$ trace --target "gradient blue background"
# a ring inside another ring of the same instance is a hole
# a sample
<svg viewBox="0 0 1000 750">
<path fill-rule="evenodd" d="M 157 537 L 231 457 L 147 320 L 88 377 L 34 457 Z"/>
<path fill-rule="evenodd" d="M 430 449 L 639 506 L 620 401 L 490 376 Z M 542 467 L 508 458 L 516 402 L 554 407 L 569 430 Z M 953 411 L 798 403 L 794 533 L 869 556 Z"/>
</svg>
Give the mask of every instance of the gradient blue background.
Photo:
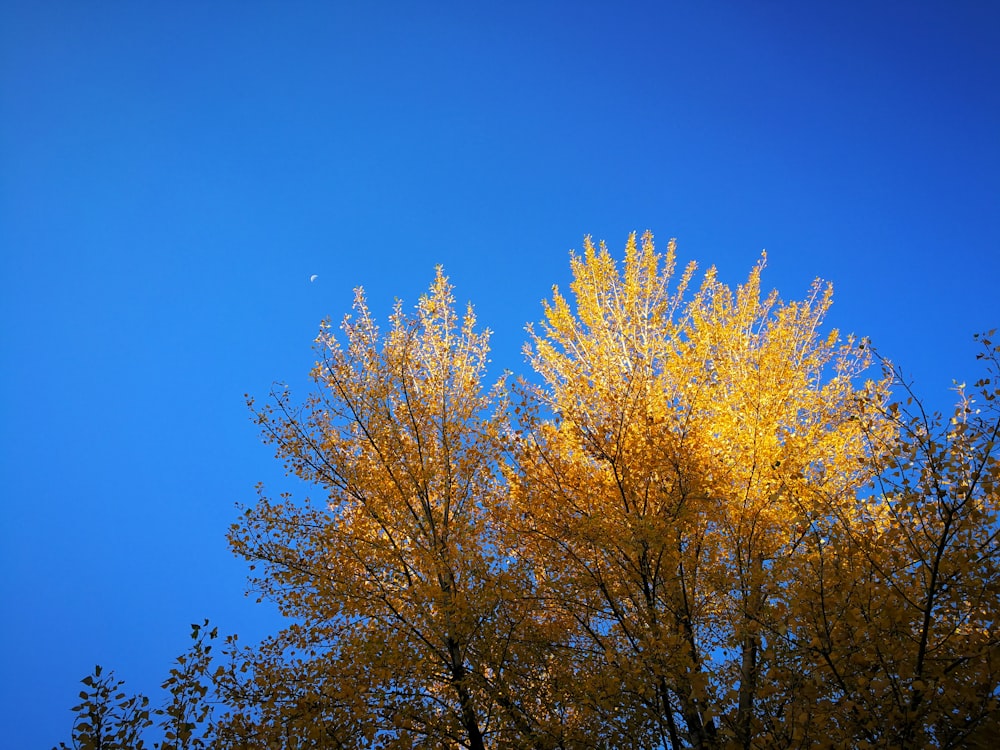
<svg viewBox="0 0 1000 750">
<path fill-rule="evenodd" d="M 397 295 L 411 305 L 443 263 L 461 303 L 472 299 L 483 324 L 495 329 L 495 368 L 520 370 L 524 322 L 540 318 L 540 300 L 568 277 L 568 251 L 590 233 L 620 253 L 629 232 L 652 229 L 662 246 L 675 235 L 681 258 L 719 266 L 723 280 L 739 283 L 767 247 L 765 283 L 796 299 L 816 275 L 835 282 L 832 325 L 867 336 L 909 371 L 932 406 L 948 408 L 950 382 L 976 373 L 971 333 L 998 325 L 997 282 L 1000 214 L 1000 7 L 996 2 L 373 2 L 0 2 L 0 645 L 0 745 L 45 749 L 68 736 L 78 681 L 99 661 L 154 698 L 192 623 L 205 617 L 251 641 L 277 626 L 274 610 L 244 597 L 245 565 L 229 554 L 224 535 L 238 501 L 253 502 L 255 482 L 295 491 L 248 419 L 242 393 L 264 395 L 274 379 L 304 391 L 318 321 L 348 312 L 353 286 L 364 285 L 380 315 Z"/>
</svg>

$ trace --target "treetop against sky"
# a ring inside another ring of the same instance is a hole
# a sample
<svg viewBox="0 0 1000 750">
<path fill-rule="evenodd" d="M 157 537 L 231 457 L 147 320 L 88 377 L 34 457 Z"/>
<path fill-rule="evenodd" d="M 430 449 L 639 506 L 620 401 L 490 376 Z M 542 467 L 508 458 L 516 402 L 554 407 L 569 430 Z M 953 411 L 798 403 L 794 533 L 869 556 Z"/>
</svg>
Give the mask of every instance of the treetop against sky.
<svg viewBox="0 0 1000 750">
<path fill-rule="evenodd" d="M 574 440 L 608 438 L 611 426 L 585 411 L 599 395 L 638 409 L 620 366 L 632 361 L 631 381 L 678 389 L 686 377 L 700 384 L 691 429 L 723 456 L 705 420 L 750 429 L 708 398 L 743 366 L 720 358 L 718 372 L 665 368 L 663 350 L 638 348 L 591 362 L 594 393 L 579 390 L 560 340 L 543 352 L 553 284 L 572 302 L 570 248 L 584 256 L 583 236 L 606 240 L 618 264 L 629 234 L 651 228 L 663 253 L 677 237 L 675 281 L 697 260 L 685 301 L 703 293 L 689 330 L 718 311 L 734 326 L 740 302 L 701 289 L 707 268 L 733 293 L 767 250 L 759 298 L 779 288 L 788 334 L 825 304 L 817 276 L 836 285 L 822 331 L 870 339 L 932 411 L 951 412 L 954 380 L 972 385 L 978 377 L 972 333 L 997 327 L 1000 133 L 1000 10 L 988 2 L 781 3 L 689 5 L 626 0 L 610 6 L 512 2 L 488 8 L 456 2 L 244 4 L 0 3 L 0 417 L 0 552 L 3 641 L 12 645 L 0 705 L 9 745 L 46 748 L 60 741 L 82 677 L 100 662 L 139 692 L 157 696 L 165 668 L 185 648 L 188 625 L 206 618 L 251 645 L 284 626 L 276 607 L 245 596 L 247 567 L 224 543 L 237 504 L 252 505 L 256 483 L 299 499 L 316 491 L 284 473 L 247 418 L 244 393 L 265 397 L 273 381 L 287 382 L 298 405 L 309 394 L 318 322 L 346 311 L 358 286 L 385 331 L 397 296 L 407 317 L 443 265 L 461 318 L 471 299 L 479 331 L 491 329 L 482 398 L 505 371 L 523 374 L 567 414 L 546 455 L 563 460 Z M 662 396 L 634 419 L 630 450 L 646 456 L 640 436 L 678 427 L 664 417 L 677 401 Z M 810 395 L 812 412 L 836 400 L 841 383 Z M 818 428 L 802 425 L 767 448 L 818 436 Z M 590 319 L 556 319 L 564 337 L 588 330 Z M 701 335 L 685 344 L 704 356 L 723 343 Z M 598 487 L 605 480 L 574 469 L 573 482 Z M 542 370 L 536 374 L 522 352 L 526 339 Z M 812 375 L 788 381 L 803 394 Z"/>
<path fill-rule="evenodd" d="M 311 375 L 315 389 L 301 401 L 282 385 L 263 403 L 247 398 L 255 421 L 287 470 L 312 488 L 311 499 L 260 494 L 229 529 L 230 548 L 251 565 L 251 590 L 276 604 L 286 624 L 254 647 L 226 638 L 221 660 L 209 656 L 216 633 L 194 628 L 195 645 L 172 672 L 160 724 L 185 747 L 272 746 L 534 748 L 977 747 L 1000 727 L 1000 637 L 994 627 L 1000 612 L 1000 462 L 997 455 L 1000 349 L 982 337 L 987 375 L 960 397 L 950 422 L 926 414 L 919 400 L 891 401 L 891 387 L 908 388 L 865 341 L 822 330 L 832 291 L 817 280 L 805 300 L 787 301 L 761 291 L 762 260 L 736 289 L 721 283 L 712 268 L 696 283 L 693 264 L 677 275 L 675 242 L 660 254 L 648 232 L 628 239 L 622 263 L 588 239 L 573 258 L 568 296 L 555 287 L 526 349 L 536 378 L 485 380 L 489 349 L 470 306 L 463 317 L 441 268 L 411 313 L 398 302 L 383 331 L 360 290 L 338 333 L 324 322 Z M 74 738 L 81 744 L 138 731 L 155 719 L 134 709 L 144 698 L 111 698 L 98 673 L 88 679 Z"/>
</svg>

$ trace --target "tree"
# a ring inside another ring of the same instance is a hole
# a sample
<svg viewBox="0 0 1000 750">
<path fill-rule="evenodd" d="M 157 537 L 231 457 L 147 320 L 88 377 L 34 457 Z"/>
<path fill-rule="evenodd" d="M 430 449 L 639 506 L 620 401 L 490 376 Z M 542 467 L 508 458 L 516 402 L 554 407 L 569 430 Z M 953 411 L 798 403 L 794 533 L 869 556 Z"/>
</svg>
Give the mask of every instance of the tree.
<svg viewBox="0 0 1000 750">
<path fill-rule="evenodd" d="M 490 743 L 545 746 L 549 720 L 523 709 L 523 699 L 537 689 L 540 662 L 527 633 L 538 628 L 527 609 L 520 566 L 513 560 L 509 529 L 501 522 L 509 503 L 499 466 L 507 420 L 502 385 L 483 390 L 488 333 L 477 333 L 471 307 L 461 321 L 456 314 L 450 286 L 440 271 L 412 318 L 398 304 L 384 340 L 359 289 L 355 302 L 356 317 L 343 320 L 343 347 L 325 323 L 317 342 L 322 357 L 312 374 L 319 390 L 302 407 L 294 409 L 286 392 L 274 393 L 274 404 L 255 411 L 265 433 L 291 471 L 325 491 L 323 506 L 261 500 L 230 536 L 236 552 L 267 566 L 255 584 L 297 622 L 264 650 L 276 656 L 258 665 L 266 683 L 288 684 L 273 673 L 291 669 L 301 689 L 281 700 L 299 706 L 310 690 L 308 717 L 334 712 L 316 733 L 336 732 L 335 744 L 402 747 L 458 745 L 475 749 Z M 289 662 L 279 654 L 285 645 L 310 653 L 308 660 Z M 284 722 L 284 712 L 271 720 L 266 710 L 262 720 Z M 316 743 L 335 741 L 329 733 Z"/>
<path fill-rule="evenodd" d="M 998 520 L 1000 465 L 997 455 L 1000 416 L 997 407 L 1000 360 L 989 335 L 980 337 L 987 371 L 969 394 L 964 384 L 957 385 L 958 402 L 950 419 L 927 412 L 897 368 L 887 367 L 904 398 L 884 409 L 881 416 L 895 428 L 891 438 L 871 436 L 876 475 L 869 494 L 857 493 L 859 513 L 841 513 L 831 520 L 832 543 L 807 560 L 796 597 L 813 635 L 804 654 L 820 671 L 827 694 L 834 744 L 850 743 L 860 747 L 976 747 L 998 730 L 1000 679 L 1000 551 Z"/>
<path fill-rule="evenodd" d="M 689 267 L 673 291 L 674 246 L 661 259 L 647 234 L 640 245 L 631 237 L 621 275 L 606 248 L 590 245 L 572 261 L 574 306 L 556 290 L 546 309 L 544 333 L 532 335 L 531 362 L 545 384 L 528 390 L 531 397 L 556 416 L 533 421 L 519 459 L 516 491 L 525 511 L 524 538 L 537 559 L 546 560 L 546 596 L 567 615 L 567 650 L 575 652 L 599 691 L 583 683 L 584 694 L 597 697 L 596 711 L 629 709 L 628 734 L 673 747 L 752 746 L 764 716 L 781 716 L 785 722 L 801 718 L 784 696 L 772 695 L 776 676 L 793 671 L 782 638 L 795 611 L 796 561 L 823 543 L 812 529 L 855 501 L 851 490 L 871 478 L 865 434 L 882 435 L 887 427 L 875 408 L 884 400 L 886 382 L 854 384 L 870 361 L 863 344 L 818 332 L 832 294 L 817 283 L 805 302 L 782 304 L 774 294 L 760 297 L 760 263 L 734 295 L 710 270 L 690 302 L 683 299 L 695 269 Z"/>
<path fill-rule="evenodd" d="M 832 291 L 817 281 L 802 302 L 761 293 L 762 258 L 743 285 L 731 291 L 710 268 L 693 292 L 694 265 L 677 275 L 674 243 L 661 255 L 649 234 L 629 239 L 621 267 L 602 244 L 573 257 L 569 298 L 556 289 L 525 349 L 535 376 L 485 384 L 489 331 L 479 332 L 471 308 L 457 316 L 451 287 L 441 270 L 412 315 L 397 304 L 386 333 L 379 331 L 360 289 L 338 337 L 326 321 L 317 339 L 316 392 L 297 406 L 285 387 L 251 412 L 286 467 L 322 493 L 316 501 L 261 497 L 231 529 L 230 545 L 255 568 L 253 586 L 290 618 L 287 627 L 253 648 L 228 637 L 222 664 L 213 670 L 203 639 L 170 675 L 168 721 L 185 748 L 686 748 L 985 747 L 1000 723 L 1000 580 L 997 346 L 983 337 L 985 373 L 948 421 L 927 413 L 899 372 L 862 340 L 821 331 Z"/>
<path fill-rule="evenodd" d="M 162 740 L 151 743 L 153 750 L 199 750 L 209 746 L 200 735 L 210 715 L 211 707 L 205 700 L 208 690 L 207 681 L 212 649 L 210 642 L 217 637 L 217 629 L 208 630 L 206 621 L 203 625 L 192 624 L 192 638 L 194 642 L 188 652 L 180 656 L 161 687 L 168 692 L 169 700 L 161 707 L 151 711 L 148 697 L 140 693 L 129 695 L 124 689 L 124 680 L 116 680 L 113 672 L 105 673 L 100 665 L 95 666 L 94 672 L 80 681 L 87 689 L 79 692 L 81 703 L 71 709 L 76 713 L 70 745 L 61 742 L 56 750 L 141 750 L 147 746 L 143 734 L 155 723 L 153 717 L 161 717 L 158 726 L 162 733 Z"/>
<path fill-rule="evenodd" d="M 141 750 L 145 746 L 141 736 L 143 731 L 152 725 L 148 707 L 148 698 L 140 694 L 128 696 L 123 689 L 124 681 L 116 680 L 113 672 L 104 673 L 102 666 L 96 665 L 93 673 L 81 681 L 86 689 L 79 692 L 80 703 L 71 709 L 76 713 L 70 744 L 61 743 L 56 750 Z"/>
</svg>

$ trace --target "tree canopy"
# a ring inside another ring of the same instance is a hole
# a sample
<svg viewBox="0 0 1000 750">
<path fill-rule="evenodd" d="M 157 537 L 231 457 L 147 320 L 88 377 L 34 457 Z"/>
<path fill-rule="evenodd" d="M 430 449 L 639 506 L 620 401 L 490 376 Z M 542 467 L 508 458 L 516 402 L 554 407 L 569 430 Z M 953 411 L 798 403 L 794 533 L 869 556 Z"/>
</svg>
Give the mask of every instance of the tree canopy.
<svg viewBox="0 0 1000 750">
<path fill-rule="evenodd" d="M 622 263 L 588 239 L 572 261 L 569 294 L 555 288 L 524 349 L 531 373 L 487 381 L 489 331 L 479 329 L 471 306 L 461 315 L 442 269 L 411 314 L 399 302 L 382 332 L 360 288 L 338 331 L 325 321 L 316 340 L 315 391 L 300 402 L 281 387 L 263 404 L 247 399 L 254 418 L 288 470 L 317 488 L 313 500 L 260 494 L 230 530 L 231 547 L 252 565 L 252 588 L 277 604 L 288 626 L 253 647 L 228 637 L 220 662 L 210 661 L 204 627 L 165 685 L 172 693 L 168 747 L 353 748 L 972 748 L 1000 729 L 1000 587 L 997 347 L 982 335 L 984 374 L 969 390 L 962 385 L 951 417 L 928 413 L 898 372 L 864 340 L 823 329 L 833 290 L 817 280 L 802 300 L 788 302 L 761 289 L 764 257 L 734 291 L 709 268 L 698 283 L 693 263 L 678 273 L 674 242 L 661 254 L 649 234 L 629 237 Z M 78 721 L 75 747 L 116 747 L 113 733 L 150 714 L 136 697 L 102 745 L 94 721 Z M 110 702 L 84 693 L 80 716 Z"/>
</svg>

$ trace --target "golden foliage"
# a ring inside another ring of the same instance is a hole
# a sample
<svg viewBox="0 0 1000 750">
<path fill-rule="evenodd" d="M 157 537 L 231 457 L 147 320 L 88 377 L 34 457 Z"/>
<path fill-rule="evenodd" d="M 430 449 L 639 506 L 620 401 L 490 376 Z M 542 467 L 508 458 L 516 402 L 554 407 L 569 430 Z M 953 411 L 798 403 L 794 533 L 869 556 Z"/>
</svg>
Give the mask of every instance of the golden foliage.
<svg viewBox="0 0 1000 750">
<path fill-rule="evenodd" d="M 305 713 L 318 726 L 353 727 L 353 744 L 368 747 L 956 747 L 995 717 L 997 685 L 996 426 L 967 400 L 942 435 L 935 420 L 888 403 L 896 373 L 883 361 L 881 376 L 865 379 L 874 359 L 867 342 L 822 329 L 833 291 L 817 280 L 801 302 L 761 292 L 764 257 L 734 291 L 710 268 L 696 287 L 694 264 L 677 274 L 674 242 L 661 255 L 648 234 L 628 239 L 623 265 L 587 239 L 582 255 L 572 257 L 569 297 L 555 287 L 525 351 L 538 379 L 483 388 L 488 336 L 477 332 L 471 308 L 460 321 L 441 271 L 411 318 L 398 306 L 383 337 L 359 293 L 341 345 L 325 325 L 318 342 L 324 354 L 313 373 L 320 391 L 296 411 L 283 391 L 257 417 L 291 471 L 326 490 L 325 507 L 261 500 L 232 535 L 235 550 L 267 565 L 256 586 L 301 623 L 251 657 L 265 684 L 318 685 L 315 705 L 343 714 Z M 291 632 L 313 659 L 294 661 L 284 652 Z M 289 718 L 282 708 L 268 726 Z"/>
<path fill-rule="evenodd" d="M 678 274 L 675 244 L 660 254 L 649 233 L 629 238 L 622 265 L 588 239 L 572 261 L 568 296 L 555 287 L 525 350 L 535 378 L 485 385 L 489 333 L 479 331 L 471 308 L 457 316 L 451 287 L 440 270 L 411 315 L 398 303 L 383 334 L 360 292 L 336 335 L 325 322 L 317 339 L 316 392 L 297 407 L 285 388 L 252 413 L 288 469 L 323 492 L 320 501 L 260 498 L 231 530 L 231 546 L 257 568 L 252 585 L 291 619 L 286 628 L 252 649 L 227 641 L 228 660 L 209 676 L 203 642 L 169 681 L 177 736 L 206 737 L 217 748 L 985 748 L 1000 724 L 1000 585 L 998 347 L 983 337 L 987 375 L 960 396 L 950 421 L 925 412 L 897 372 L 864 341 L 823 329 L 833 290 L 817 280 L 802 301 L 787 302 L 761 289 L 764 256 L 734 291 L 710 267 L 697 284 L 693 263 Z M 205 722 L 208 690 L 220 706 L 201 735 L 190 734 L 189 714 Z M 903 391 L 905 401 L 890 404 L 890 388 Z"/>
<path fill-rule="evenodd" d="M 670 289 L 675 267 L 675 245 L 661 258 L 647 233 L 640 244 L 630 237 L 621 273 L 605 247 L 586 242 L 584 256 L 572 258 L 574 306 L 555 289 L 541 333 L 533 334 L 529 355 L 544 384 L 527 392 L 557 416 L 531 425 L 532 438 L 520 459 L 515 489 L 525 509 L 534 556 L 554 562 L 547 575 L 552 599 L 578 627 L 569 630 L 588 670 L 635 673 L 634 711 L 672 744 L 687 742 L 696 747 L 746 740 L 759 731 L 753 716 L 774 670 L 781 669 L 780 633 L 787 633 L 799 560 L 822 549 L 818 529 L 854 505 L 853 489 L 872 478 L 868 452 L 871 435 L 886 439 L 891 425 L 879 417 L 887 382 L 856 383 L 871 359 L 863 344 L 819 333 L 832 290 L 816 282 L 805 302 L 782 304 L 775 294 L 761 295 L 762 260 L 734 293 L 709 270 L 697 292 L 684 300 L 695 270 L 690 265 Z"/>
</svg>

